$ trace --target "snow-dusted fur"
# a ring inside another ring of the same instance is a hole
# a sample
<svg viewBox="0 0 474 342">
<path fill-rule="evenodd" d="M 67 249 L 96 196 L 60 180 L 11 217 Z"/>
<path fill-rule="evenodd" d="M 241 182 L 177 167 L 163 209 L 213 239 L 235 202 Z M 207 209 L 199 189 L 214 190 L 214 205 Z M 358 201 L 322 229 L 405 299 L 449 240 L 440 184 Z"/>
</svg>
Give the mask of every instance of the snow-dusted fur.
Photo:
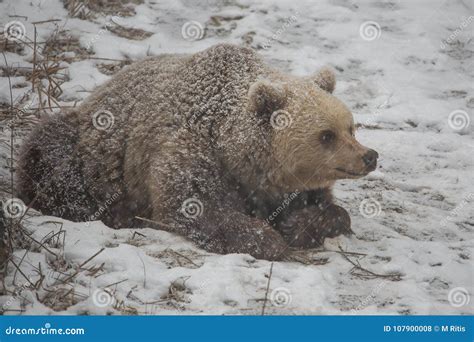
<svg viewBox="0 0 474 342">
<path fill-rule="evenodd" d="M 336 179 L 357 177 L 371 171 L 362 160 L 368 150 L 354 140 L 352 114 L 331 93 L 334 88 L 334 74 L 327 69 L 310 78 L 300 78 L 284 74 L 264 64 L 252 49 L 223 44 L 192 55 L 163 55 L 145 60 L 129 66 L 100 88 L 76 110 L 47 121 L 37 129 L 23 147 L 19 173 L 19 192 L 24 200 L 43 212 L 79 221 L 100 219 L 112 227 L 128 227 L 141 224 L 139 217 L 152 220 L 157 228 L 178 232 L 190 238 L 209 251 L 224 253 L 239 252 L 270 259 L 282 259 L 288 246 L 314 247 L 326 237 L 350 231 L 350 220 L 347 211 L 331 203 L 330 189 Z M 289 116 L 289 124 L 284 128 L 272 126 L 273 114 L 279 111 Z M 326 142 L 321 135 L 330 129 L 338 140 Z"/>
</svg>

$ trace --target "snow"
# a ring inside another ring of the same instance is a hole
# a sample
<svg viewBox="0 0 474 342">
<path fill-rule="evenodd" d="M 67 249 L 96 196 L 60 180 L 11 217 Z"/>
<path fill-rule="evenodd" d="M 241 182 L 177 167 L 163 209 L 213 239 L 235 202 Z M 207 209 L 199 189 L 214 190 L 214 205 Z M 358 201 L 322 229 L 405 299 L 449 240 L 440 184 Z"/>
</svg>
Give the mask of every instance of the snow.
<svg viewBox="0 0 474 342">
<path fill-rule="evenodd" d="M 474 159 L 473 87 L 472 3 L 465 1 L 365 1 L 356 3 L 341 0 L 311 1 L 171 1 L 147 1 L 134 7 L 135 16 L 118 18 L 120 24 L 154 33 L 142 41 L 120 37 L 102 27 L 112 19 L 110 15 L 88 20 L 70 18 L 59 0 L 21 2 L 8 0 L 0 3 L 2 23 L 12 21 L 11 15 L 27 16 L 19 19 L 25 26 L 27 36 L 32 37 L 32 22 L 53 19 L 63 21 L 37 25 L 39 38 L 45 39 L 59 26 L 78 36 L 83 47 L 90 45 L 95 57 L 121 60 L 129 58 L 133 60 L 162 53 L 196 52 L 219 42 L 242 43 L 246 40 L 263 55 L 268 62 L 290 73 L 308 75 L 327 63 L 336 69 L 338 81 L 335 94 L 350 107 L 360 128 L 356 134 L 361 143 L 378 151 L 380 158 L 379 170 L 362 179 L 338 182 L 335 192 L 336 201 L 350 212 L 355 236 L 327 240 L 321 249 L 300 253 L 314 264 L 292 261 L 272 263 L 245 255 L 215 255 L 202 251 L 183 238 L 161 231 L 149 229 L 110 229 L 100 222 L 78 223 L 34 214 L 23 222 L 36 240 L 42 241 L 54 232 L 64 231 L 57 243 L 48 242 L 46 248 L 37 246 L 32 251 L 16 250 L 13 259 L 34 284 L 39 278 L 38 266 L 45 278 L 38 292 L 10 265 L 4 282 L 13 294 L 0 297 L 7 314 L 17 314 L 20 308 L 27 314 L 260 314 L 265 304 L 265 314 L 473 314 L 473 272 L 472 263 L 474 215 L 472 208 Z M 62 104 L 85 98 L 95 87 L 109 79 L 96 68 L 104 60 L 86 59 L 67 63 L 69 80 L 62 84 Z M 206 30 L 203 40 L 183 40 L 182 25 L 197 20 Z M 400 275 L 401 279 L 358 276 L 339 248 L 352 253 L 345 256 L 374 273 Z M 5 53 L 9 66 L 31 65 L 32 54 L 25 50 L 25 54 Z M 49 299 L 50 291 L 65 293 L 73 287 L 72 301 L 60 308 Z M 372 20 L 380 26 L 380 36 L 361 38 L 361 24 Z M 10 98 L 7 78 L 1 77 L 0 98 L 4 102 Z M 453 111 L 469 122 L 459 129 L 449 117 Z M 19 99 L 30 87 L 15 87 L 12 98 Z M 1 162 L 6 164 L 9 150 L 1 146 Z M 12 77 L 13 84 L 31 84 L 23 77 Z M 452 299 L 460 290 L 464 296 L 460 306 Z M 67 284 L 57 281 L 77 272 Z M 103 248 L 101 252 L 82 267 L 77 267 Z M 9 140 L 9 131 L 4 130 L 1 139 Z M 7 170 L 3 166 L 1 175 L 7 180 Z"/>
</svg>

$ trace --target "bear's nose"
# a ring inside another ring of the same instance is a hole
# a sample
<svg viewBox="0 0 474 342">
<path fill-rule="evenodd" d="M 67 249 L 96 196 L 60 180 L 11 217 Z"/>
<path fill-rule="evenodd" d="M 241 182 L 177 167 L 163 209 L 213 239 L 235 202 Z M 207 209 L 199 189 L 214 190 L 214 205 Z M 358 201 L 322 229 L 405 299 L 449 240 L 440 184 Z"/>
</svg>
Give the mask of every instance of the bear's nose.
<svg viewBox="0 0 474 342">
<path fill-rule="evenodd" d="M 364 162 L 368 169 L 373 170 L 376 168 L 377 162 L 378 154 L 375 150 L 369 149 L 364 155 L 362 158 Z"/>
</svg>

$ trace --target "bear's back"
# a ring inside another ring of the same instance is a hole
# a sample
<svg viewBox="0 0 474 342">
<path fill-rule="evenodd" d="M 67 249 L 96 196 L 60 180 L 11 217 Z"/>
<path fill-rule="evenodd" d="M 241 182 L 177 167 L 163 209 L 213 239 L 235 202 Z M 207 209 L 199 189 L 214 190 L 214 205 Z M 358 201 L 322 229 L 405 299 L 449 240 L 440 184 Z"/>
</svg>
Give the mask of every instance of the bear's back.
<svg viewBox="0 0 474 342">
<path fill-rule="evenodd" d="M 135 63 L 127 67 L 98 89 L 78 109 L 80 126 L 79 131 L 79 149 L 84 166 L 84 177 L 102 185 L 92 187 L 93 195 L 100 202 L 105 193 L 124 190 L 116 187 L 124 182 L 124 172 L 131 172 L 137 169 L 144 170 L 148 164 L 151 151 L 160 151 L 162 144 L 176 145 L 186 141 L 194 144 L 198 141 L 208 142 L 212 134 L 212 130 L 230 115 L 241 115 L 249 86 L 256 79 L 263 69 L 263 64 L 252 50 L 228 44 L 221 44 L 192 55 L 173 54 L 154 57 Z M 94 123 L 94 116 L 105 112 L 112 117 L 112 125 L 107 129 L 98 129 Z"/>
<path fill-rule="evenodd" d="M 220 117 L 229 114 L 229 110 L 239 110 L 235 107 L 242 106 L 242 99 L 246 94 L 250 85 L 265 69 L 263 63 L 253 50 L 229 44 L 220 44 L 193 55 L 177 54 L 167 54 L 149 58 L 135 63 L 125 68 L 105 84 L 99 87 L 81 106 L 81 112 L 90 114 L 85 116 L 85 128 L 92 126 L 89 116 L 101 110 L 110 111 L 114 117 L 115 130 L 138 127 L 147 121 L 149 129 L 155 130 L 159 127 L 169 127 L 171 131 L 196 122 L 199 117 L 213 115 Z"/>
</svg>

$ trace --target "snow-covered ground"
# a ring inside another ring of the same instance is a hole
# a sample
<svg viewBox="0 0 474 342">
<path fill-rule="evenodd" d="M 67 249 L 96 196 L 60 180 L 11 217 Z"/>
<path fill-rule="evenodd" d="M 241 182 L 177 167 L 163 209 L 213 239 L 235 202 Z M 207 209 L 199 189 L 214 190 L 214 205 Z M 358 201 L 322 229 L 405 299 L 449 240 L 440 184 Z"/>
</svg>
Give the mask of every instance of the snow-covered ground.
<svg viewBox="0 0 474 342">
<path fill-rule="evenodd" d="M 361 180 L 339 182 L 335 192 L 337 201 L 351 213 L 355 236 L 327 240 L 322 249 L 295 253 L 292 261 L 271 263 L 244 255 L 213 255 L 200 250 L 181 237 L 151 229 L 110 229 L 100 222 L 76 223 L 33 213 L 23 221 L 33 238 L 44 243 L 15 251 L 4 281 L 9 294 L 0 297 L 0 303 L 7 314 L 261 314 L 265 305 L 265 314 L 473 314 L 473 259 L 474 143 L 473 45 L 474 13 L 472 1 L 370 1 L 356 2 L 340 0 L 308 1 L 181 0 L 134 1 L 128 16 L 96 15 L 84 20 L 71 17 L 60 0 L 5 1 L 0 3 L 2 26 L 16 20 L 24 25 L 26 37 L 33 39 L 33 22 L 55 19 L 61 20 L 37 24 L 38 41 L 47 39 L 59 27 L 78 39 L 80 46 L 92 52 L 85 59 L 69 51 L 64 72 L 68 77 L 62 85 L 61 105 L 69 105 L 82 99 L 111 76 L 104 74 L 103 64 L 168 52 L 196 52 L 219 42 L 245 44 L 258 50 L 269 62 L 288 72 L 301 75 L 310 74 L 326 63 L 336 69 L 338 80 L 335 94 L 348 104 L 360 126 L 357 135 L 361 142 L 380 152 L 380 165 L 377 171 Z M 32 49 L 25 49 L 18 54 L 8 50 L 4 56 L 11 67 L 32 66 Z M 32 87 L 29 80 L 22 75 L 11 77 L 15 102 Z M 0 102 L 9 103 L 10 95 L 8 81 L 3 72 L 0 85 Z M 2 179 L 7 180 L 9 149 L 1 144 Z M 9 130 L 5 128 L 0 139 L 9 140 Z"/>
</svg>

